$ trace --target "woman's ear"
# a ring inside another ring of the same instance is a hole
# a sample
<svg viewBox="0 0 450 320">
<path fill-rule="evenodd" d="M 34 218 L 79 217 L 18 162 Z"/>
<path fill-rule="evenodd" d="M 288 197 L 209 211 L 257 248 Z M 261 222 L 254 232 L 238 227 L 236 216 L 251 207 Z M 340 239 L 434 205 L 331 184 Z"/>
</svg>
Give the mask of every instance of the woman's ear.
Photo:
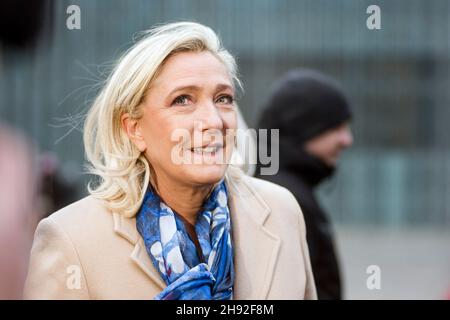
<svg viewBox="0 0 450 320">
<path fill-rule="evenodd" d="M 121 116 L 121 124 L 123 129 L 126 133 L 135 146 L 140 150 L 138 151 L 144 152 L 146 149 L 146 143 L 143 137 L 142 130 L 141 125 L 140 127 L 139 119 L 132 118 L 128 113 L 126 113 Z"/>
</svg>

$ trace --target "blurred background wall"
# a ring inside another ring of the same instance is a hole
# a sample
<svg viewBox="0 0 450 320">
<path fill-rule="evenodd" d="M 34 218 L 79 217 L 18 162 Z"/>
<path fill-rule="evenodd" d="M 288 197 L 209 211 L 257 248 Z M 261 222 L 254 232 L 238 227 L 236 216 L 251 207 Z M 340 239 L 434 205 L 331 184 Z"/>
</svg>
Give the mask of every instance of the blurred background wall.
<svg viewBox="0 0 450 320">
<path fill-rule="evenodd" d="M 324 190 L 324 200 L 335 220 L 344 223 L 394 225 L 401 224 L 450 226 L 450 141 L 448 137 L 449 105 L 449 35 L 450 25 L 448 0 L 422 1 L 418 0 L 376 1 L 381 8 L 382 30 L 368 30 L 366 26 L 366 8 L 372 1 L 301 1 L 293 0 L 225 1 L 186 1 L 102 0 L 70 1 L 42 1 L 44 19 L 36 46 L 25 49 L 4 46 L 0 53 L 0 116 L 3 121 L 23 129 L 44 150 L 53 151 L 59 157 L 65 177 L 76 182 L 80 196 L 84 194 L 85 177 L 80 176 L 83 160 L 83 149 L 79 127 L 63 126 L 85 111 L 111 64 L 132 42 L 133 35 L 158 23 L 180 20 L 194 20 L 208 25 L 220 33 L 224 43 L 237 57 L 245 90 L 240 103 L 244 115 L 250 126 L 254 126 L 263 107 L 271 82 L 290 68 L 303 66 L 316 68 L 332 75 L 341 81 L 353 103 L 355 115 L 353 125 L 355 145 L 344 157 L 339 175 Z M 66 26 L 66 8 L 75 3 L 81 8 L 81 30 L 69 30 Z"/>
<path fill-rule="evenodd" d="M 24 20 L 29 19 L 26 12 L 41 12 L 43 18 L 33 27 L 38 31 L 33 44 L 2 43 L 0 51 L 0 120 L 23 130 L 35 143 L 42 152 L 47 151 L 57 159 L 63 179 L 76 187 L 69 192 L 72 199 L 86 195 L 87 176 L 82 175 L 84 158 L 79 122 L 115 59 L 132 44 L 133 35 L 158 23 L 181 20 L 194 20 L 210 26 L 220 34 L 224 44 L 237 58 L 245 92 L 239 103 L 250 127 L 255 126 L 273 80 L 289 69 L 299 67 L 316 68 L 337 78 L 346 90 L 353 104 L 354 114 L 353 129 L 356 145 L 344 154 L 338 175 L 322 188 L 320 195 L 333 220 L 344 228 L 348 226 L 428 227 L 432 230 L 447 230 L 450 226 L 450 171 L 449 107 L 450 89 L 450 3 L 446 0 L 423 1 L 419 0 L 376 1 L 278 0 L 214 1 L 134 0 L 130 1 L 110 0 L 62 0 L 58 1 L 38 1 L 39 5 L 22 11 Z M 366 26 L 366 9 L 372 3 L 381 7 L 381 30 L 368 30 Z M 67 6 L 77 4 L 81 10 L 81 30 L 69 30 L 66 26 Z M 345 255 L 356 249 L 347 242 L 341 244 Z"/>
</svg>

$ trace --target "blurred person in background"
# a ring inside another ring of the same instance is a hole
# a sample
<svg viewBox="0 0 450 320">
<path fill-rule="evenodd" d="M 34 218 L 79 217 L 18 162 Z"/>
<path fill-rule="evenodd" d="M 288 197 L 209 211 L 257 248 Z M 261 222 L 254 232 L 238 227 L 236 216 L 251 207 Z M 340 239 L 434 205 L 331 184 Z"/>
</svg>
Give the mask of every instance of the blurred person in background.
<svg viewBox="0 0 450 320">
<path fill-rule="evenodd" d="M 41 205 L 43 214 L 40 218 L 44 218 L 48 216 L 52 213 L 64 207 L 77 200 L 80 195 L 76 184 L 76 180 L 69 180 L 63 173 L 61 163 L 56 153 L 48 152 L 42 152 L 39 156 L 39 201 Z"/>
<path fill-rule="evenodd" d="M 21 299 L 23 287 L 26 274 L 26 269 L 28 262 L 28 254 L 31 244 L 33 232 L 39 215 L 35 200 L 36 179 L 33 173 L 33 153 L 28 144 L 22 136 L 5 127 L 0 127 L 0 202 L 1 206 L 0 219 L 0 299 Z"/>
<path fill-rule="evenodd" d="M 279 129 L 279 172 L 275 175 L 262 175 L 258 177 L 274 182 L 287 188 L 294 194 L 304 213 L 307 230 L 307 240 L 310 252 L 312 266 L 319 299 L 342 299 L 341 280 L 337 256 L 333 242 L 333 234 L 329 219 L 317 201 L 314 191 L 319 184 L 334 173 L 341 151 L 351 146 L 353 140 L 349 125 L 351 113 L 348 101 L 336 81 L 327 76 L 316 71 L 305 69 L 297 69 L 289 72 L 283 76 L 276 82 L 267 106 L 260 119 L 259 128 L 266 129 Z"/>
</svg>

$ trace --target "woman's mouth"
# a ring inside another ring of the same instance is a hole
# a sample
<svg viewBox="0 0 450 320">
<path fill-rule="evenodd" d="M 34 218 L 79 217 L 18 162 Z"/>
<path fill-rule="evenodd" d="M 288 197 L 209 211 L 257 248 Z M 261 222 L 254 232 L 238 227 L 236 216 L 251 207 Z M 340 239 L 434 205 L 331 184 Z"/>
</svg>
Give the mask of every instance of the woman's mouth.
<svg viewBox="0 0 450 320">
<path fill-rule="evenodd" d="M 215 144 L 210 144 L 202 147 L 198 147 L 190 148 L 190 151 L 196 154 L 209 154 L 214 153 L 222 149 L 223 148 L 223 144 L 219 143 L 213 143 Z"/>
<path fill-rule="evenodd" d="M 221 149 L 222 149 L 222 146 L 209 146 L 205 147 L 201 147 L 191 148 L 191 151 L 196 154 L 211 154 L 216 152 Z"/>
</svg>

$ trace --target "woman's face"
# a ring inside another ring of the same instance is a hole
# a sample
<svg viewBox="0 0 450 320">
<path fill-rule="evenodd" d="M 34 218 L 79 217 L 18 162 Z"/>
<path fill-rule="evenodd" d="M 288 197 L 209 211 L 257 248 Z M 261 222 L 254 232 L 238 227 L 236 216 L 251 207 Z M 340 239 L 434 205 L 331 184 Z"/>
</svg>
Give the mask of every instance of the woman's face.
<svg viewBox="0 0 450 320">
<path fill-rule="evenodd" d="M 216 183 L 223 177 L 233 151 L 235 131 L 237 123 L 234 98 L 235 93 L 232 81 L 224 64 L 208 51 L 203 52 L 183 52 L 175 54 L 167 60 L 148 90 L 142 105 L 143 117 L 138 120 L 137 126 L 142 138 L 140 150 L 144 151 L 147 158 L 155 171 L 158 181 L 165 179 L 191 185 L 204 185 Z"/>
</svg>

